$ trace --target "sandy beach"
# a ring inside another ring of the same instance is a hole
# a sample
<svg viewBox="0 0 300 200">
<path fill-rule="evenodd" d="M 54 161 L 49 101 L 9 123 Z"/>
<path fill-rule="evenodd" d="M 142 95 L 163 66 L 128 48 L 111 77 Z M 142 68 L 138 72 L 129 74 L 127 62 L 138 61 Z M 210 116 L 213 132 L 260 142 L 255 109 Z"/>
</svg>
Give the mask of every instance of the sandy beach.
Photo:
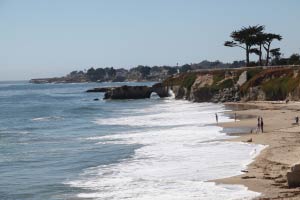
<svg viewBox="0 0 300 200">
<path fill-rule="evenodd" d="M 226 113 L 234 117 L 235 112 L 237 116 L 237 122 L 224 123 L 220 124 L 225 130 L 240 130 L 239 133 L 232 133 L 232 135 L 239 135 L 230 141 L 245 142 L 250 142 L 258 144 L 268 145 L 247 168 L 246 172 L 244 174 L 234 177 L 214 181 L 219 184 L 237 184 L 244 185 L 253 191 L 261 193 L 261 196 L 256 199 L 300 199 L 300 188 L 289 189 L 287 184 L 286 173 L 291 170 L 291 166 L 296 163 L 300 163 L 300 126 L 295 124 L 295 117 L 300 115 L 300 102 L 290 102 L 287 104 L 284 102 L 249 102 L 245 103 L 227 103 L 226 105 L 230 107 L 232 111 Z M 258 115 L 264 118 L 264 133 L 256 133 L 257 121 Z"/>
</svg>

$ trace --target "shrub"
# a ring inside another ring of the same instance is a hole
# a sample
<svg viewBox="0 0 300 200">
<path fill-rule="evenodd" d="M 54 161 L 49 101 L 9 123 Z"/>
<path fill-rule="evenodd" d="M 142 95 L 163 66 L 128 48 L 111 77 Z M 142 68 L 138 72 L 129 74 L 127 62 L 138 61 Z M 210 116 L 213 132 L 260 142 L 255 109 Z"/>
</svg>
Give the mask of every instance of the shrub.
<svg viewBox="0 0 300 200">
<path fill-rule="evenodd" d="M 292 92 L 299 84 L 299 77 L 294 78 L 291 76 L 286 76 L 284 77 L 272 79 L 262 84 L 262 88 L 266 95 L 267 100 L 282 100 L 286 99 L 286 98 L 290 92 Z"/>
<path fill-rule="evenodd" d="M 260 71 L 261 73 L 263 69 L 261 68 L 255 68 L 247 70 L 247 80 L 249 80 L 255 76 L 256 75 L 260 73 Z"/>
<path fill-rule="evenodd" d="M 189 90 L 190 90 L 195 81 L 197 77 L 195 73 L 191 73 L 193 74 L 190 74 L 184 78 L 182 85 L 184 87 L 188 89 Z"/>
<path fill-rule="evenodd" d="M 163 85 L 167 86 L 170 85 L 178 85 L 187 88 L 189 90 L 190 90 L 196 79 L 198 74 L 196 73 L 191 72 L 189 73 L 184 73 L 179 76 L 180 77 L 170 78 L 166 79 L 163 83 Z"/>
</svg>

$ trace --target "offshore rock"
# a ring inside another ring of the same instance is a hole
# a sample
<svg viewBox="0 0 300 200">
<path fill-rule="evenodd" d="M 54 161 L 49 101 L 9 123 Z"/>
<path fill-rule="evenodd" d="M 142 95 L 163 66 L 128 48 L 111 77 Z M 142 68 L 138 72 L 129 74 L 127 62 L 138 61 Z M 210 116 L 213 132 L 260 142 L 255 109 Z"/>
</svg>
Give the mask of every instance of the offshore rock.
<svg viewBox="0 0 300 200">
<path fill-rule="evenodd" d="M 164 87 L 162 83 L 156 83 L 158 84 L 154 84 L 151 88 L 151 92 L 153 92 L 157 93 L 157 95 L 161 98 L 167 97 L 170 96 L 169 92 L 170 88 L 165 86 Z"/>
<path fill-rule="evenodd" d="M 155 93 L 161 98 L 162 98 L 170 96 L 169 91 L 169 87 L 164 86 L 160 83 L 156 83 L 158 84 L 154 84 L 152 87 L 144 86 L 129 86 L 125 85 L 120 87 L 112 87 L 96 88 L 85 91 L 88 92 L 105 92 L 104 97 L 104 99 L 140 99 L 149 98 L 151 97 L 151 93 Z"/>
<path fill-rule="evenodd" d="M 150 98 L 151 92 L 152 94 L 152 90 L 150 87 L 146 86 L 130 86 L 124 85 L 124 86 L 113 88 L 105 92 L 104 99 L 139 99 Z"/>
<path fill-rule="evenodd" d="M 87 90 L 86 92 L 96 92 L 103 93 L 111 90 L 116 87 L 102 87 L 100 88 L 95 88 Z"/>
</svg>

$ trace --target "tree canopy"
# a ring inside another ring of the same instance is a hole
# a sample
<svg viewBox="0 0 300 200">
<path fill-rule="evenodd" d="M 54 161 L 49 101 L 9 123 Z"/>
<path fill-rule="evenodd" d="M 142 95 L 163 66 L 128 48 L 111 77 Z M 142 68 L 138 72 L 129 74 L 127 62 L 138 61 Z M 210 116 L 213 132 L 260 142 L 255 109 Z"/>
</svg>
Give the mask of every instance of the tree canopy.
<svg viewBox="0 0 300 200">
<path fill-rule="evenodd" d="M 270 53 L 274 53 L 279 54 L 279 48 L 271 49 L 271 45 L 274 40 L 276 40 L 280 41 L 282 38 L 282 36 L 278 34 L 270 33 L 266 33 L 264 32 L 265 28 L 265 26 L 261 25 L 257 25 L 253 26 L 243 27 L 239 30 L 235 31 L 232 32 L 230 36 L 233 39 L 230 41 L 225 41 L 224 46 L 231 47 L 237 47 L 241 48 L 245 50 L 246 56 L 246 65 L 249 66 L 250 62 L 249 58 L 251 53 L 255 54 L 259 56 L 259 65 L 263 65 L 263 60 L 262 58 L 263 54 L 263 50 L 265 50 L 266 57 L 265 58 L 265 65 L 269 65 L 270 55 Z"/>
</svg>

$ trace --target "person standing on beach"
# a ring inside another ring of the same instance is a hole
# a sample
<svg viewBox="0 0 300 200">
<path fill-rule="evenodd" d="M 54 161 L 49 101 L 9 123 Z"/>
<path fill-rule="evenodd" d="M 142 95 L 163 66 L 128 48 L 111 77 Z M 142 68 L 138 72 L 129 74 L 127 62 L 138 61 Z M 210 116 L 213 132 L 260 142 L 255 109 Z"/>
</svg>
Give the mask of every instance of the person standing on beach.
<svg viewBox="0 0 300 200">
<path fill-rule="evenodd" d="M 234 118 L 236 123 L 237 118 L 237 114 L 235 113 Z"/>
<path fill-rule="evenodd" d="M 218 125 L 218 114 L 216 113 L 215 112 L 216 122 Z"/>
<path fill-rule="evenodd" d="M 264 131 L 263 132 L 264 128 L 264 124 L 262 116 L 260 120 L 260 126 L 262 134 Z"/>
<path fill-rule="evenodd" d="M 259 120 L 257 122 L 257 126 L 256 133 L 259 133 L 261 126 L 260 115 L 257 120 Z"/>
</svg>

